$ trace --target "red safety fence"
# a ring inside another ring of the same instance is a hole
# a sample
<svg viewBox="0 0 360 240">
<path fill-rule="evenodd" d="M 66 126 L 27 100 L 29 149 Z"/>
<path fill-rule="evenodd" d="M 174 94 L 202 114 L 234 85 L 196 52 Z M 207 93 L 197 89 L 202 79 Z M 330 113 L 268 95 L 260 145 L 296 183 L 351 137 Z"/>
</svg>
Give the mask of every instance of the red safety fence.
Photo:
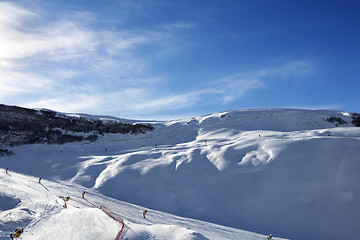
<svg viewBox="0 0 360 240">
<path fill-rule="evenodd" d="M 104 205 L 100 206 L 100 209 L 105 212 L 108 216 L 112 218 L 116 221 L 122 224 L 122 228 L 121 229 L 115 238 L 115 240 L 119 240 L 123 231 L 124 227 L 124 223 L 123 219 L 112 212 L 104 206 L 102 206 Z"/>
</svg>

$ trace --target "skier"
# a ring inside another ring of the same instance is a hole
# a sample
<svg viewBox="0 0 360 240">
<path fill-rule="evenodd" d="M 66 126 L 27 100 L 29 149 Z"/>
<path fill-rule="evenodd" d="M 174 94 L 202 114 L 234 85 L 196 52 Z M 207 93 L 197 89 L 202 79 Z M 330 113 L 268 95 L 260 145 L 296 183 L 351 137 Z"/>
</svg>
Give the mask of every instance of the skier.
<svg viewBox="0 0 360 240">
<path fill-rule="evenodd" d="M 11 239 L 13 239 L 14 237 L 17 238 L 15 237 L 20 237 L 22 232 L 23 232 L 23 229 L 16 229 L 14 234 L 10 234 Z"/>
<path fill-rule="evenodd" d="M 10 234 L 11 239 L 13 239 L 15 237 L 16 238 L 21 236 L 21 233 L 13 233 L 15 234 Z"/>
<path fill-rule="evenodd" d="M 84 191 L 82 194 L 82 198 L 84 199 L 84 196 L 86 192 Z"/>
<path fill-rule="evenodd" d="M 41 184 L 41 181 L 42 177 L 40 177 L 39 180 L 39 184 Z"/>
<path fill-rule="evenodd" d="M 266 238 L 269 240 L 272 238 L 272 234 L 271 234 Z"/>
<path fill-rule="evenodd" d="M 147 212 L 147 211 L 146 209 L 143 213 L 144 220 L 145 218 L 146 220 L 146 216 L 145 216 Z"/>
<path fill-rule="evenodd" d="M 8 168 L 6 168 L 6 173 L 8 173 Z"/>
</svg>

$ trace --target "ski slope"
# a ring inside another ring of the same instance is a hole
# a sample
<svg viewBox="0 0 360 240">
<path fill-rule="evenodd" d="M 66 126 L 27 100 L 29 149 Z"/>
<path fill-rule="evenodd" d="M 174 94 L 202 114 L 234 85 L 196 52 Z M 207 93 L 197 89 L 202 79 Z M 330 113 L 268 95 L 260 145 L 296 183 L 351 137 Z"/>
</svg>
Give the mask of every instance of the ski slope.
<svg viewBox="0 0 360 240">
<path fill-rule="evenodd" d="M 104 205 L 124 219 L 126 227 L 123 239 L 265 239 L 270 232 L 276 237 L 295 239 L 355 239 L 360 233 L 358 226 L 360 219 L 360 174 L 360 129 L 351 125 L 351 114 L 342 112 L 322 110 L 263 109 L 259 110 L 229 111 L 184 120 L 144 122 L 153 124 L 155 131 L 139 135 L 125 135 L 111 134 L 102 136 L 96 143 L 72 143 L 61 145 L 25 145 L 12 148 L 16 155 L 0 159 L 0 167 L 22 174 L 20 178 L 31 178 L 34 183 L 41 176 L 48 191 L 39 184 L 33 189 L 32 185 L 25 185 L 35 193 L 24 193 L 25 196 L 34 195 L 28 202 L 39 207 L 25 207 L 25 213 L 19 210 L 26 197 L 11 197 L 13 204 L 7 207 L 13 216 L 33 216 L 21 223 L 30 225 L 25 237 L 38 236 L 51 228 L 45 222 L 59 222 L 59 226 L 50 232 L 58 232 L 69 229 L 70 234 L 80 234 L 76 229 L 92 229 L 89 235 L 104 234 L 97 230 L 102 229 L 114 237 L 101 236 L 101 239 L 113 239 L 119 231 L 119 223 L 103 223 L 110 220 L 100 209 L 87 208 L 89 203 L 77 202 L 63 210 L 59 196 L 81 196 L 83 190 L 89 191 L 88 201 L 97 206 Z M 65 219 L 80 218 L 76 216 L 92 216 L 93 222 L 78 222 L 74 225 Z M 16 195 L 14 189 L 22 189 L 15 183 L 1 192 L 0 196 Z M 340 126 L 325 120 L 331 117 L 339 117 L 349 123 Z M 5 214 L 2 210 L 0 220 L 7 224 L 12 223 Z M 142 219 L 142 210 L 151 209 L 146 220 Z M 0 203 L 7 205 L 8 197 L 1 197 Z M 43 219 L 33 226 L 35 219 Z M 88 237 L 72 238 L 67 239 L 89 239 Z M 59 215 L 70 213 L 67 217 Z M 37 194 L 43 196 L 39 200 Z"/>
<path fill-rule="evenodd" d="M 18 228 L 24 228 L 22 239 L 30 240 L 67 239 L 105 239 L 114 240 L 121 228 L 121 224 L 108 216 L 98 207 L 105 206 L 125 221 L 125 227 L 120 239 L 264 239 L 265 236 L 258 234 L 191 219 L 176 216 L 149 209 L 146 220 L 141 216 L 144 208 L 107 197 L 95 190 L 88 189 L 78 185 L 64 182 L 54 182 L 42 179 L 40 185 L 37 178 L 13 172 L 5 173 L 5 169 L 1 169 L 0 180 L 0 204 L 1 208 L 0 217 L 0 239 L 10 239 L 9 234 Z M 59 196 L 71 196 L 68 202 Z M 82 193 L 85 189 L 85 198 L 82 200 Z M 62 207 L 66 201 L 67 208 Z"/>
</svg>

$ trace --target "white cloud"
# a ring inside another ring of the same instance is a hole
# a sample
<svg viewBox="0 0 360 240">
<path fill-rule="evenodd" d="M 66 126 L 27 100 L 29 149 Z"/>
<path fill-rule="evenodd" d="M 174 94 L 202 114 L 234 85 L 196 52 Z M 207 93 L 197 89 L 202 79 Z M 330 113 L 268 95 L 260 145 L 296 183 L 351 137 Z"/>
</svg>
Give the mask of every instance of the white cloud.
<svg viewBox="0 0 360 240">
<path fill-rule="evenodd" d="M 299 79 L 306 79 L 306 78 L 314 75 L 316 71 L 316 64 L 309 60 L 297 60 L 284 63 L 280 65 L 258 69 L 251 71 L 234 74 L 224 78 L 218 80 L 213 82 L 213 87 L 222 93 L 220 95 L 223 103 L 226 104 L 239 98 L 249 91 L 260 88 L 273 85 L 275 84 L 279 84 L 279 81 L 296 81 Z"/>
<path fill-rule="evenodd" d="M 312 60 L 304 59 L 299 59 L 297 60 L 289 61 L 282 65 L 274 68 L 272 69 L 267 69 L 267 75 L 276 77 L 282 79 L 289 79 L 291 80 L 298 81 L 300 78 L 303 82 L 303 80 L 315 75 L 319 69 L 315 68 L 318 67 L 316 63 Z"/>
<path fill-rule="evenodd" d="M 37 17 L 37 14 L 20 7 L 10 2 L 1 2 L 0 5 L 1 12 L 0 19 L 0 28 L 2 29 L 7 26 L 10 26 L 11 28 L 16 27 L 21 27 L 23 21 Z M 18 20 L 22 19 L 22 23 Z"/>
<path fill-rule="evenodd" d="M 42 16 L 11 3 L 0 3 L 0 30 L 2 34 L 0 36 L 0 59 L 10 60 L 11 59 L 22 59 L 32 57 L 50 58 L 52 60 L 64 60 L 72 58 L 77 58 L 89 53 L 95 49 L 96 41 L 94 33 L 83 28 L 77 23 L 66 21 L 57 21 L 44 24 L 42 21 Z"/>
<path fill-rule="evenodd" d="M 0 68 L 0 90 L 1 88 L 0 101 L 4 101 L 11 97 L 18 98 L 23 94 L 27 94 L 36 92 L 45 91 L 45 92 L 49 90 L 48 86 L 52 86 L 50 85 L 53 84 L 53 80 L 42 76 L 38 76 L 35 74 L 18 72 L 14 71 L 10 71 L 1 67 Z"/>
<path fill-rule="evenodd" d="M 249 91 L 253 89 L 264 87 L 264 83 L 261 81 L 262 75 L 256 72 L 255 73 L 239 74 L 232 75 L 214 82 L 214 85 L 219 92 L 220 97 L 222 102 L 226 104 L 239 98 Z"/>
<path fill-rule="evenodd" d="M 195 29 L 196 27 L 196 25 L 192 22 L 174 22 L 176 23 L 171 23 L 163 25 L 162 27 L 167 30 L 170 31 L 186 30 L 191 29 Z"/>
<path fill-rule="evenodd" d="M 101 42 L 108 54 L 116 54 L 120 51 L 127 50 L 134 48 L 134 47 L 148 43 L 152 41 L 152 39 L 144 33 L 140 35 L 126 31 L 116 32 L 104 31 L 100 33 L 101 35 Z"/>
<path fill-rule="evenodd" d="M 36 12 L 22 7 L 14 3 L 6 2 L 0 2 L 0 86 L 4 93 L 0 97 L 0 101 L 24 93 L 33 93 L 33 99 L 52 99 L 48 95 L 58 91 L 66 93 L 73 90 L 75 86 L 84 90 L 117 87 L 125 88 L 143 83 L 150 84 L 153 79 L 158 82 L 161 77 L 153 76 L 144 76 L 144 70 L 149 65 L 147 61 L 133 54 L 134 50 L 140 46 L 156 43 L 164 34 L 160 32 L 145 31 L 133 32 L 126 29 L 122 30 L 92 29 L 90 25 L 96 21 L 95 15 L 88 12 L 76 12 L 72 17 L 55 19 L 46 17 L 46 12 L 40 14 Z M 54 104 L 54 99 L 49 102 Z M 89 94 L 85 90 L 84 94 Z M 118 91 L 113 88 L 112 91 Z M 45 101 L 41 100 L 41 104 Z"/>
<path fill-rule="evenodd" d="M 74 113 L 91 113 L 96 114 L 95 110 L 101 110 L 103 104 L 98 96 L 91 95 L 79 93 L 67 93 L 69 94 L 55 96 L 51 98 L 51 97 L 33 101 L 20 104 L 24 107 L 34 108 L 35 105 L 38 108 L 46 108 L 51 109 L 56 111 Z"/>
</svg>

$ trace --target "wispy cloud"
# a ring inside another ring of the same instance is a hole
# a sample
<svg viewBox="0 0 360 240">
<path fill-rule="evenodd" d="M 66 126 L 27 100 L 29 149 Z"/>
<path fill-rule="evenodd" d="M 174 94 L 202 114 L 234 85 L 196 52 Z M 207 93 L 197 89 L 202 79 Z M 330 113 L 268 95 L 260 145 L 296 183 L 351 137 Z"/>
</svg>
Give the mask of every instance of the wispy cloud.
<svg viewBox="0 0 360 240">
<path fill-rule="evenodd" d="M 257 73 L 242 73 L 236 74 L 218 80 L 213 83 L 215 87 L 214 90 L 217 89 L 220 100 L 222 103 L 226 104 L 239 98 L 249 91 L 254 89 L 263 87 L 264 83 L 262 81 L 263 76 L 261 76 Z"/>
<path fill-rule="evenodd" d="M 27 9 L 17 4 L 9 2 L 0 2 L 0 88 L 6 92 L 0 96 L 0 100 L 4 101 L 9 98 L 23 93 L 33 93 L 34 103 L 44 104 L 56 107 L 55 101 L 66 101 L 66 97 L 58 98 L 48 94 L 60 92 L 66 95 L 75 88 L 84 90 L 83 94 L 96 96 L 101 90 L 110 89 L 109 95 L 113 94 L 119 88 L 131 88 L 140 84 L 151 85 L 162 81 L 162 76 L 150 76 L 145 71 L 151 64 L 149 59 L 144 59 L 137 52 L 140 48 L 149 45 L 158 45 L 163 55 L 166 45 L 170 45 L 173 37 L 170 31 L 145 29 L 138 30 L 107 28 L 95 29 L 90 25 L 97 21 L 96 15 L 88 12 L 75 12 L 70 16 L 55 18 L 48 18 L 46 11 L 42 12 Z M 188 28 L 183 24 L 174 24 L 172 28 Z M 36 102 L 36 98 L 43 99 Z M 172 48 L 167 52 L 173 52 Z M 29 103 L 29 99 L 23 100 Z M 23 104 L 20 100 L 17 104 Z M 95 93 L 90 91 L 96 89 Z"/>
<path fill-rule="evenodd" d="M 223 104 L 229 103 L 238 99 L 248 92 L 253 90 L 271 86 L 284 80 L 288 81 L 300 79 L 304 79 L 304 77 L 314 76 L 316 64 L 312 61 L 308 60 L 296 60 L 294 61 L 290 61 L 274 66 L 269 66 L 262 68 L 233 74 L 229 76 L 216 80 L 212 82 L 212 91 Z"/>
<path fill-rule="evenodd" d="M 47 58 L 51 60 L 62 60 L 80 57 L 92 51 L 95 47 L 94 34 L 81 28 L 78 24 L 66 21 L 61 21 L 44 24 L 40 24 L 42 16 L 28 10 L 21 8 L 13 3 L 0 3 L 0 12 L 2 17 L 0 23 L 0 29 L 2 33 L 0 36 L 0 58 L 3 62 L 15 59 L 22 59 L 32 57 Z"/>
<path fill-rule="evenodd" d="M 213 80 L 209 87 L 205 87 L 194 91 L 190 91 L 176 94 L 172 92 L 164 93 L 152 85 L 139 85 L 135 88 L 127 88 L 121 91 L 115 91 L 103 93 L 96 93 L 89 85 L 89 89 L 72 89 L 72 91 L 64 94 L 60 92 L 56 95 L 37 101 L 27 103 L 28 107 L 35 106 L 39 106 L 50 107 L 58 111 L 73 112 L 84 112 L 98 114 L 103 113 L 103 109 L 106 109 L 108 113 L 118 113 L 122 116 L 137 117 L 158 116 L 160 112 L 177 110 L 182 109 L 189 109 L 196 106 L 200 106 L 208 104 L 221 104 L 225 105 L 241 98 L 250 91 L 265 87 L 273 82 L 268 80 L 273 78 L 277 79 L 280 77 L 286 80 L 285 75 L 295 77 L 299 71 L 307 69 L 298 68 L 293 72 L 286 67 L 294 63 L 287 63 L 277 68 L 272 68 L 260 69 L 248 72 L 234 74 L 217 80 Z M 151 83 L 156 82 L 161 83 L 164 79 L 147 79 Z"/>
<path fill-rule="evenodd" d="M 269 74 L 284 79 L 286 78 L 295 80 L 296 81 L 299 79 L 303 80 L 313 76 L 317 73 L 318 69 L 319 66 L 317 65 L 315 61 L 307 59 L 301 59 L 299 60 L 289 61 L 281 66 L 272 70 L 268 70 Z"/>
<path fill-rule="evenodd" d="M 194 29 L 196 28 L 196 24 L 192 22 L 179 22 L 175 23 L 169 23 L 162 26 L 162 28 L 167 29 L 165 30 L 176 31 L 181 30 Z"/>
</svg>

